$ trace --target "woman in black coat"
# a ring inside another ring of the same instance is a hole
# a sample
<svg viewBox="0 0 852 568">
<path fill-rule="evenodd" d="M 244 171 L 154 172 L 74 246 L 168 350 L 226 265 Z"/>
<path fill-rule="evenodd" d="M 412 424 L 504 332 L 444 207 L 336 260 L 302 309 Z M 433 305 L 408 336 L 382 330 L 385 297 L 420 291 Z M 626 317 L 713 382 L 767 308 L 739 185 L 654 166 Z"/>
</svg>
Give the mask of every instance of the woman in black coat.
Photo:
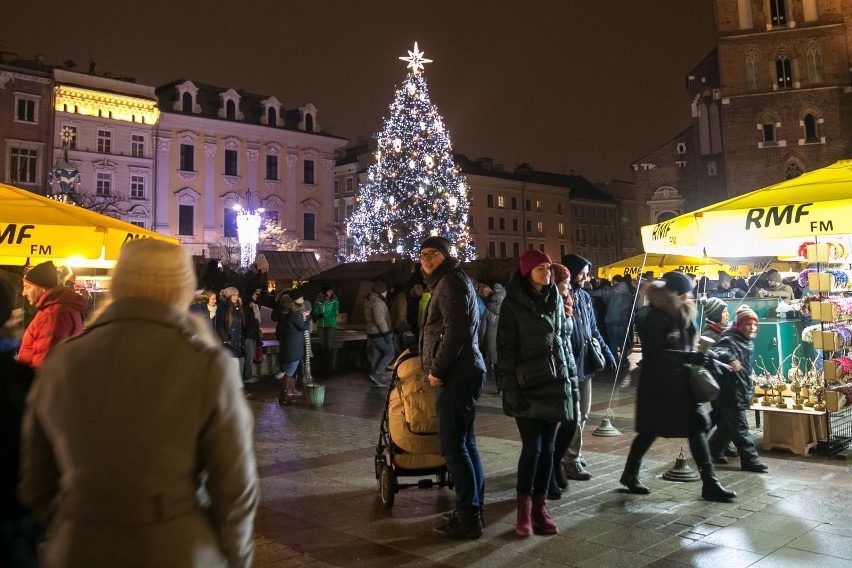
<svg viewBox="0 0 852 568">
<path fill-rule="evenodd" d="M 692 397 L 689 385 L 689 364 L 704 364 L 704 355 L 694 352 L 696 333 L 694 322 L 695 307 L 691 298 L 692 280 L 677 270 L 663 275 L 662 281 L 650 283 L 647 292 L 649 304 L 637 314 L 637 324 L 642 346 L 642 363 L 636 401 L 635 429 L 637 434 L 632 444 L 620 482 L 632 493 L 647 494 L 651 491 L 638 479 L 642 458 L 657 437 L 674 438 L 688 438 L 692 455 L 701 473 L 703 498 L 712 501 L 728 501 L 736 496 L 735 492 L 726 490 L 716 477 L 710 455 L 706 435 L 709 425 L 709 417 L 701 404 Z"/>
<path fill-rule="evenodd" d="M 554 441 L 557 422 L 573 420 L 572 377 L 577 376 L 565 329 L 566 323 L 562 299 L 551 279 L 549 256 L 536 250 L 528 250 L 520 257 L 520 271 L 511 278 L 501 309 L 497 332 L 498 353 L 497 366 L 498 387 L 502 393 L 504 413 L 515 418 L 523 445 L 519 459 L 517 479 L 517 510 L 516 533 L 526 537 L 534 532 L 541 534 L 557 534 L 557 526 L 547 512 L 546 497 L 552 472 Z M 546 377 L 540 381 L 525 382 L 535 375 Z M 544 364 L 542 372 L 534 365 L 538 361 Z M 533 363 L 533 372 L 523 373 Z"/>
<path fill-rule="evenodd" d="M 278 355 L 280 371 L 275 377 L 282 381 L 279 396 L 279 404 L 288 404 L 292 398 L 299 396 L 301 392 L 295 390 L 296 380 L 294 376 L 305 354 L 305 330 L 309 327 L 308 318 L 311 312 L 307 312 L 297 302 L 303 299 L 303 294 L 299 292 L 281 293 L 271 316 L 272 320 L 277 322 L 276 329 L 276 337 L 279 343 L 279 350 Z"/>
<path fill-rule="evenodd" d="M 221 300 L 216 312 L 216 329 L 219 336 L 233 357 L 239 358 L 244 356 L 244 333 L 245 319 L 243 309 L 239 297 L 239 291 L 233 287 L 228 287 L 221 291 Z"/>
</svg>

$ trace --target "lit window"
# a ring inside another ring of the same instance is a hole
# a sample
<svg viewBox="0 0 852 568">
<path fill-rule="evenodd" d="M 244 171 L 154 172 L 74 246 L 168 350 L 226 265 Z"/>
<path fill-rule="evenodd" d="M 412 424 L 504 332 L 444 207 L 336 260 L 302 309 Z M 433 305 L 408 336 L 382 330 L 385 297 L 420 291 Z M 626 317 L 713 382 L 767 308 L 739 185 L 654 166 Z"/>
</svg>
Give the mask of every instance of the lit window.
<svg viewBox="0 0 852 568">
<path fill-rule="evenodd" d="M 505 203 L 504 196 L 498 194 L 497 199 L 497 207 L 501 208 L 505 208 Z"/>
<path fill-rule="evenodd" d="M 538 233 L 543 233 L 543 221 L 537 221 L 536 227 Z"/>
<path fill-rule="evenodd" d="M 536 202 L 536 211 L 538 212 L 542 212 L 542 201 L 537 199 Z"/>
<path fill-rule="evenodd" d="M 565 226 L 564 222 L 559 222 L 558 225 L 558 232 L 559 236 L 564 236 L 565 234 Z"/>
</svg>

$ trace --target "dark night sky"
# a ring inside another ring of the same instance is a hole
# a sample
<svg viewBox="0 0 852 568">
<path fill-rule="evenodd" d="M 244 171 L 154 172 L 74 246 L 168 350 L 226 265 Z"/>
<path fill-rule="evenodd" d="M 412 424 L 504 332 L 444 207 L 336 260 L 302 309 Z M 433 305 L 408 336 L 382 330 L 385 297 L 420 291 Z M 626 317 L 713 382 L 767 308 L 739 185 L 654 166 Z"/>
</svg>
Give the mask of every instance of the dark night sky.
<svg viewBox="0 0 852 568">
<path fill-rule="evenodd" d="M 318 122 L 325 130 L 347 138 L 379 131 L 395 89 L 405 76 L 405 63 L 398 60 L 417 40 L 426 57 L 436 61 L 425 68 L 431 95 L 450 131 L 456 150 L 471 157 L 490 156 L 509 167 L 524 161 L 544 171 L 575 171 L 593 181 L 632 179 L 630 163 L 680 132 L 691 121 L 684 77 L 715 45 L 712 0 L 425 0 L 419 3 L 383 0 L 341 1 L 242 0 L 151 0 L 144 2 L 78 0 L 74 2 L 44 1 L 6 2 L 0 22 L 1 49 L 28 57 L 42 52 L 51 63 L 74 59 L 85 72 L 90 53 L 101 70 L 134 77 L 142 83 L 156 86 L 181 77 L 277 97 L 288 109 L 311 101 L 319 110 Z"/>
</svg>

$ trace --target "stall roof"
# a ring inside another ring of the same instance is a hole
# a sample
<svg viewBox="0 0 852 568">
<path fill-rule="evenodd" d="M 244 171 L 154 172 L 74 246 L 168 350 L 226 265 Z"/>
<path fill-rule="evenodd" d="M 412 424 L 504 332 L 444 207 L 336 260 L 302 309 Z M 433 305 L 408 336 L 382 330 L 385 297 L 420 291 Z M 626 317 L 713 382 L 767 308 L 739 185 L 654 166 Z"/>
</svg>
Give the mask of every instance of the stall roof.
<svg viewBox="0 0 852 568">
<path fill-rule="evenodd" d="M 358 281 L 363 280 L 369 281 L 381 279 L 387 279 L 392 273 L 394 269 L 394 264 L 388 261 L 368 261 L 364 262 L 356 262 L 342 263 L 335 266 L 313 276 L 311 280 L 316 282 L 329 281 L 352 280 Z"/>
<path fill-rule="evenodd" d="M 290 251 L 260 251 L 265 256 L 269 263 L 269 277 L 273 280 L 306 280 L 321 272 L 321 269 L 314 253 L 310 252 Z"/>
</svg>

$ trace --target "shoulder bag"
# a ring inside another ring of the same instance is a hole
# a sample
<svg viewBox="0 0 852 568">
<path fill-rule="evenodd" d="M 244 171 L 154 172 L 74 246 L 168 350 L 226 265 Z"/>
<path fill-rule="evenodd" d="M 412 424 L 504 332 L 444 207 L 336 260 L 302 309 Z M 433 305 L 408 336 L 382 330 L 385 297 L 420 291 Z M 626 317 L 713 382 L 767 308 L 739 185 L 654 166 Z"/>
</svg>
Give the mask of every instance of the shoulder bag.
<svg viewBox="0 0 852 568">
<path fill-rule="evenodd" d="M 587 368 L 593 371 L 599 371 L 605 368 L 606 363 L 600 343 L 596 338 L 590 337 L 587 341 L 586 357 L 587 361 Z"/>
<path fill-rule="evenodd" d="M 552 353 L 545 356 L 520 361 L 515 368 L 516 379 L 519 387 L 523 390 L 533 389 L 549 383 L 558 381 L 557 377 L 555 361 Z"/>
<path fill-rule="evenodd" d="M 689 378 L 690 388 L 693 398 L 700 403 L 711 402 L 717 398 L 720 392 L 720 386 L 710 371 L 703 365 L 688 365 L 689 371 Z"/>
</svg>

